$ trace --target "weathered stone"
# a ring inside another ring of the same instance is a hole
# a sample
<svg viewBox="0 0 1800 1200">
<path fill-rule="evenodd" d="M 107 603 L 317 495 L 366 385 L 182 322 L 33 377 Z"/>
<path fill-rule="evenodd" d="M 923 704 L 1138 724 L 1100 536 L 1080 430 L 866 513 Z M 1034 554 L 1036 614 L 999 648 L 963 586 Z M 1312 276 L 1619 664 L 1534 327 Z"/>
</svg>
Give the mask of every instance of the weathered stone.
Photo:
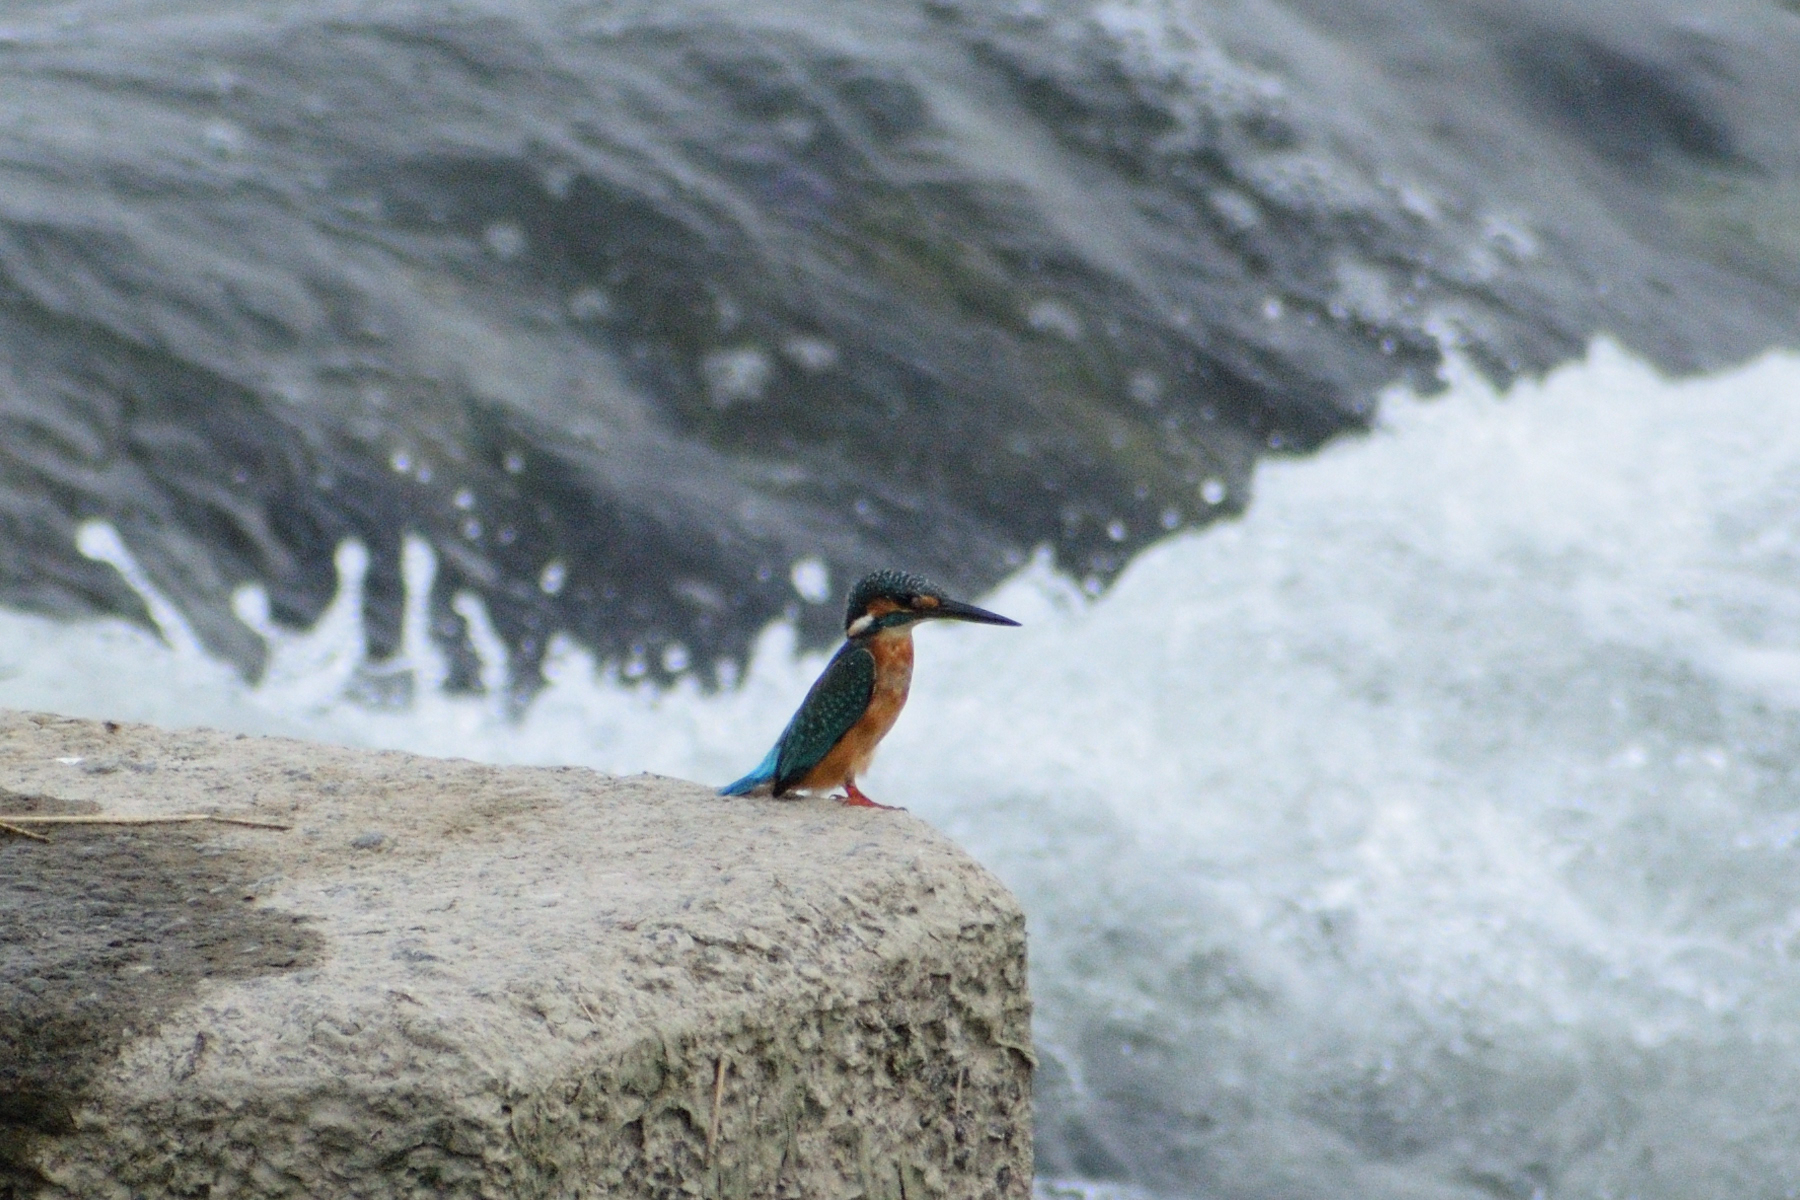
<svg viewBox="0 0 1800 1200">
<path fill-rule="evenodd" d="M 0 712 L 0 812 L 222 813 L 292 824 L 288 832 L 209 824 L 48 828 L 50 845 L 0 835 L 0 1196 L 585 1197 L 589 1196 L 1024 1197 L 1030 1188 L 1030 1057 L 1022 914 L 1000 884 L 943 838 L 908 815 L 841 808 L 833 802 L 724 799 L 695 784 L 646 776 L 618 779 L 579 769 L 505 768 L 287 742 Z"/>
</svg>

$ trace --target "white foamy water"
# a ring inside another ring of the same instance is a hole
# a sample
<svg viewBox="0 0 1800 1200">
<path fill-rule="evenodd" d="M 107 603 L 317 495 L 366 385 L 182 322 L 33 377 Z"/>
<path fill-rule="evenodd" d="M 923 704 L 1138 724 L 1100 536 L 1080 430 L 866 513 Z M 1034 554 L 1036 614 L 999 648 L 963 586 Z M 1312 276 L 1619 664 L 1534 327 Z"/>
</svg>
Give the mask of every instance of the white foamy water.
<svg viewBox="0 0 1800 1200">
<path fill-rule="evenodd" d="M 929 628 L 921 632 L 914 698 L 867 787 L 945 828 L 1010 882 L 1030 910 L 1042 1077 L 1039 1140 L 1045 1194 L 1117 1197 L 1734 1197 L 1800 1195 L 1800 412 L 1800 358 L 1779 355 L 1715 379 L 1669 383 L 1603 345 L 1581 364 L 1501 399 L 1466 377 L 1436 402 L 1390 397 L 1378 432 L 1310 459 L 1263 466 L 1253 507 L 1241 522 L 1164 542 L 1095 602 L 1040 562 L 981 602 L 1027 623 L 1023 629 Z M 572 762 L 725 781 L 757 761 L 822 662 L 771 630 L 741 688 L 720 696 L 631 688 L 567 648 L 554 657 L 553 685 L 517 723 L 486 699 L 446 699 L 416 612 L 405 651 L 421 685 L 412 709 L 373 713 L 340 700 L 361 655 L 353 587 L 309 635 L 277 634 L 269 681 L 253 689 L 202 657 L 165 609 L 173 649 L 125 627 L 0 615 L 0 703 L 522 761 Z M 133 570 L 105 529 L 92 527 L 83 548 Z M 430 573 L 430 552 L 415 546 L 407 564 L 415 599 Z M 354 583 L 362 556 L 347 546 L 339 568 Z"/>
</svg>

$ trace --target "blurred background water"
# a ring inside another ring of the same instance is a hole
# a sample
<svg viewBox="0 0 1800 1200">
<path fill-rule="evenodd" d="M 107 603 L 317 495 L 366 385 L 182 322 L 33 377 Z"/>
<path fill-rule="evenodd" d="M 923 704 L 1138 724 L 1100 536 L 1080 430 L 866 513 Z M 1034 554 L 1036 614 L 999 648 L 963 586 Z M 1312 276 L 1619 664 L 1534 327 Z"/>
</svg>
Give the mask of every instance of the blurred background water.
<svg viewBox="0 0 1800 1200">
<path fill-rule="evenodd" d="M 1015 887 L 1030 911 L 1038 1015 L 1040 1192 L 1089 1197 L 1738 1197 L 1800 1194 L 1800 894 L 1800 245 L 1800 14 L 1790 5 L 1376 3 L 464 4 L 26 3 L 0 27 L 0 704 L 723 781 L 758 759 L 836 637 L 842 588 L 870 565 L 924 568 L 1028 626 L 923 633 L 914 701 L 868 784 L 954 834 Z"/>
</svg>

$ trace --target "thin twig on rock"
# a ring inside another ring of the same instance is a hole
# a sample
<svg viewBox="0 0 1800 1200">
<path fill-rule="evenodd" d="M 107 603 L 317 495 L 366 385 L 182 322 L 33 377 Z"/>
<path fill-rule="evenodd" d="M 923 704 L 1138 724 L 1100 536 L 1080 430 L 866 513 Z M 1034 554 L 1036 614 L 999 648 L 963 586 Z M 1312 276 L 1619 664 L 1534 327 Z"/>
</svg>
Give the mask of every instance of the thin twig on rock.
<svg viewBox="0 0 1800 1200">
<path fill-rule="evenodd" d="M 721 1056 L 717 1061 L 714 1093 L 707 1137 L 707 1161 L 712 1161 L 720 1126 L 722 1099 L 724 1089 L 727 1064 L 725 1057 Z"/>
<path fill-rule="evenodd" d="M 209 822 L 272 830 L 286 831 L 292 828 L 288 825 L 221 815 L 198 813 L 161 815 L 51 814 L 0 814 L 0 829 L 45 841 L 49 840 L 19 827 L 27 825 L 142 825 L 174 823 Z"/>
</svg>

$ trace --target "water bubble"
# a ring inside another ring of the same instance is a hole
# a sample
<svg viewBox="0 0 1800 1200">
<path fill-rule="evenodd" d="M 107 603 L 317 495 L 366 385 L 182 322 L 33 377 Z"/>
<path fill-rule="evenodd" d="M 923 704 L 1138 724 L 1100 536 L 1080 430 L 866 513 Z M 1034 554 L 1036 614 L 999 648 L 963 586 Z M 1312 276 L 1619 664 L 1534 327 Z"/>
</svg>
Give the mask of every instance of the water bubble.
<svg viewBox="0 0 1800 1200">
<path fill-rule="evenodd" d="M 1209 194 L 1208 198 L 1216 212 L 1238 231 L 1246 231 L 1260 225 L 1262 217 L 1260 210 L 1253 200 L 1240 192 L 1229 189 L 1219 189 Z"/>
<path fill-rule="evenodd" d="M 542 570 L 539 580 L 539 587 L 547 595 L 554 596 L 560 593 L 566 583 L 566 565 L 559 560 L 551 560 Z"/>
<path fill-rule="evenodd" d="M 207 125 L 204 132 L 204 140 L 209 150 L 222 157 L 231 157 L 242 153 L 246 140 L 243 131 L 235 125 L 225 121 L 216 121 Z"/>
<path fill-rule="evenodd" d="M 1280 319 L 1284 313 L 1284 305 L 1281 299 L 1277 297 L 1268 297 L 1263 302 L 1261 311 L 1265 318 L 1272 321 Z"/>
<path fill-rule="evenodd" d="M 1153 406 L 1159 402 L 1163 394 L 1163 382 L 1156 373 L 1146 370 L 1140 370 L 1131 375 L 1127 384 L 1128 395 L 1135 401 L 1146 406 Z"/>
<path fill-rule="evenodd" d="M 1114 518 L 1106 525 L 1106 532 L 1109 539 L 1115 542 L 1122 542 L 1127 535 L 1127 528 L 1124 522 L 1118 518 Z"/>
<path fill-rule="evenodd" d="M 462 534 L 468 540 L 474 541 L 480 538 L 482 531 L 482 524 L 477 520 L 471 517 L 462 524 Z"/>
<path fill-rule="evenodd" d="M 808 557 L 797 561 L 792 567 L 790 577 L 794 590 L 808 603 L 817 604 L 824 603 L 830 596 L 829 569 L 820 559 Z"/>
<path fill-rule="evenodd" d="M 468 510 L 473 508 L 475 501 L 474 493 L 470 489 L 462 488 L 456 493 L 453 499 L 454 506 L 460 510 Z"/>
<path fill-rule="evenodd" d="M 678 580 L 670 590 L 683 601 L 703 610 L 722 611 L 727 605 L 726 597 L 719 589 L 702 580 L 694 579 Z"/>
<path fill-rule="evenodd" d="M 525 464 L 524 455 L 517 450 L 507 451 L 503 461 L 504 470 L 509 474 L 517 475 L 523 471 Z"/>
<path fill-rule="evenodd" d="M 784 141 L 797 147 L 810 143 L 817 136 L 817 123 L 810 117 L 804 114 L 791 114 L 781 118 L 774 123 L 775 132 Z"/>
<path fill-rule="evenodd" d="M 1395 193 L 1403 209 L 1412 214 L 1428 221 L 1436 220 L 1440 214 L 1440 205 L 1435 195 L 1421 185 L 1410 181 L 1396 184 Z"/>
<path fill-rule="evenodd" d="M 1084 337 L 1084 327 L 1076 311 L 1065 302 L 1053 299 L 1045 299 L 1033 303 L 1026 312 L 1027 325 L 1035 332 L 1053 334 L 1069 341 L 1076 341 Z"/>
<path fill-rule="evenodd" d="M 429 483 L 434 475 L 432 469 L 427 463 L 421 462 L 416 469 L 415 476 L 420 483 Z"/>
<path fill-rule="evenodd" d="M 1181 522 L 1181 513 L 1175 507 L 1168 507 L 1163 510 L 1160 517 L 1160 523 L 1162 528 L 1167 531 L 1171 531 L 1177 528 Z"/>
<path fill-rule="evenodd" d="M 601 320 L 611 315 L 612 305 L 610 297 L 600 289 L 593 287 L 586 287 L 571 295 L 567 304 L 569 314 L 572 318 L 582 321 Z"/>
<path fill-rule="evenodd" d="M 701 368 L 713 405 L 726 409 L 737 402 L 761 400 L 772 371 L 772 364 L 767 353 L 753 345 L 709 353 L 702 361 Z"/>
<path fill-rule="evenodd" d="M 664 670 L 670 674 L 677 674 L 687 669 L 690 663 L 690 655 L 688 649 L 682 644 L 677 642 L 667 645 L 662 654 L 661 659 Z"/>
<path fill-rule="evenodd" d="M 1221 480 L 1214 478 L 1208 478 L 1201 484 L 1200 493 L 1204 502 L 1210 506 L 1215 506 L 1223 502 L 1228 494 L 1226 485 Z"/>
<path fill-rule="evenodd" d="M 412 466 L 411 456 L 406 451 L 395 451 L 390 460 L 390 465 L 395 472 L 404 474 L 410 471 Z"/>
<path fill-rule="evenodd" d="M 1524 222 L 1504 215 L 1490 215 L 1484 218 L 1482 233 L 1486 239 L 1516 260 L 1535 258 L 1540 251 L 1539 239 Z"/>
<path fill-rule="evenodd" d="M 798 335 L 786 340 L 782 345 L 782 352 L 798 366 L 811 373 L 823 372 L 837 365 L 840 356 L 837 348 L 833 343 L 817 337 Z"/>
<path fill-rule="evenodd" d="M 728 333 L 742 322 L 742 310 L 733 297 L 724 293 L 719 293 L 715 299 L 715 314 L 720 330 Z"/>
<path fill-rule="evenodd" d="M 236 589 L 231 596 L 231 606 L 233 611 L 246 625 L 260 633 L 271 627 L 272 610 L 266 589 L 261 584 L 246 584 Z"/>
<path fill-rule="evenodd" d="M 574 169 L 566 165 L 558 164 L 549 168 L 544 172 L 542 180 L 544 188 L 551 196 L 561 199 L 566 197 L 577 173 Z"/>
<path fill-rule="evenodd" d="M 527 241 L 525 232 L 516 222 L 502 220 L 490 224 L 483 233 L 483 241 L 490 253 L 502 261 L 510 261 L 520 256 L 525 250 Z"/>
</svg>

